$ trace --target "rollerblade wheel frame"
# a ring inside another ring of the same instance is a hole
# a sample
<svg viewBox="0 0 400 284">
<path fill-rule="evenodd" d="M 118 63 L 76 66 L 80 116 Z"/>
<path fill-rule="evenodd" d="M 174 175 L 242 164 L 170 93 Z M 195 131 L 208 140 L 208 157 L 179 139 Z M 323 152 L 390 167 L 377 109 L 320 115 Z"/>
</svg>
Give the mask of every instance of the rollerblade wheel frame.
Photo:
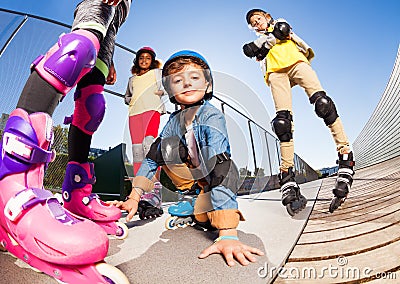
<svg viewBox="0 0 400 284">
<path fill-rule="evenodd" d="M 302 195 L 301 195 L 298 200 L 296 200 L 286 205 L 286 208 L 289 215 L 293 217 L 295 215 L 305 208 L 307 203 L 307 199 Z"/>
<path fill-rule="evenodd" d="M 334 197 L 330 204 L 329 211 L 331 213 L 332 213 L 337 209 L 344 203 L 345 199 L 345 198 Z"/>
</svg>

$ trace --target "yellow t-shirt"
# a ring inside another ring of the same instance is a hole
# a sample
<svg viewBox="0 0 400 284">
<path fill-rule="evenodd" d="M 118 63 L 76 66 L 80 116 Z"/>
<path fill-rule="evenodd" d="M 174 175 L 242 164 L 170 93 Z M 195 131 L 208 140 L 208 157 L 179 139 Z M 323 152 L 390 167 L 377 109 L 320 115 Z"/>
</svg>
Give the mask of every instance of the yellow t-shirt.
<svg viewBox="0 0 400 284">
<path fill-rule="evenodd" d="M 267 73 L 275 72 L 288 67 L 300 61 L 309 62 L 305 56 L 298 48 L 295 43 L 291 40 L 286 40 L 281 42 L 280 42 L 273 46 L 267 55 L 266 59 L 267 61 Z"/>
<path fill-rule="evenodd" d="M 159 72 L 159 69 L 153 69 L 140 76 L 133 76 L 129 79 L 128 88 L 127 92 L 130 91 L 131 99 L 129 105 L 129 116 L 135 115 L 146 112 L 151 110 L 161 112 L 159 113 L 164 113 L 165 109 L 163 104 L 159 95 L 155 94 L 158 89 L 155 72 Z"/>
<path fill-rule="evenodd" d="M 270 73 L 278 72 L 286 68 L 291 66 L 300 61 L 310 63 L 306 57 L 299 49 L 294 41 L 290 40 L 286 40 L 278 42 L 271 48 L 266 57 L 266 70 L 265 79 L 268 85 L 268 77 Z"/>
</svg>

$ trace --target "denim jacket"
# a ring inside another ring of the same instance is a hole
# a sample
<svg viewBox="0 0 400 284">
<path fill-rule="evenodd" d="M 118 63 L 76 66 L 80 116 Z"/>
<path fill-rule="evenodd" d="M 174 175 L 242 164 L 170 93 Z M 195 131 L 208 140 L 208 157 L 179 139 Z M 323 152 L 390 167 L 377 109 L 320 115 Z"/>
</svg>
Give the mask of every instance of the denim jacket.
<svg viewBox="0 0 400 284">
<path fill-rule="evenodd" d="M 199 151 L 199 156 L 202 170 L 205 176 L 207 175 L 205 167 L 205 162 L 209 160 L 216 155 L 225 153 L 231 155 L 225 117 L 221 111 L 206 100 L 205 103 L 199 107 L 192 124 L 193 130 Z M 235 189 L 229 189 L 222 185 L 218 185 L 211 189 L 211 202 L 214 210 L 233 209 L 238 209 L 236 198 Z M 178 110 L 170 115 L 170 117 L 159 136 L 162 140 L 168 137 L 176 136 L 180 137 L 183 144 L 187 146 L 184 137 L 186 130 L 184 123 L 181 120 L 181 115 L 182 110 Z M 146 156 L 136 176 L 144 176 L 149 179 L 153 177 L 159 165 L 151 159 Z"/>
</svg>

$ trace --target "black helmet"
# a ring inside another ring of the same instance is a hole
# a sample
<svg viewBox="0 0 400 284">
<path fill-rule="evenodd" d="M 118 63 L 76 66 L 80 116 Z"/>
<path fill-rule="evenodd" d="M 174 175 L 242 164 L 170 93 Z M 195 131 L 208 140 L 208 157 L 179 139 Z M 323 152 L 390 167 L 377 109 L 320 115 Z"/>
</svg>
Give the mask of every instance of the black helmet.
<svg viewBox="0 0 400 284">
<path fill-rule="evenodd" d="M 250 25 L 250 18 L 254 15 L 252 14 L 258 13 L 262 13 L 266 14 L 268 13 L 264 11 L 264 10 L 256 8 L 257 9 L 251 9 L 251 10 L 247 12 L 246 16 L 246 20 L 249 25 Z"/>
</svg>

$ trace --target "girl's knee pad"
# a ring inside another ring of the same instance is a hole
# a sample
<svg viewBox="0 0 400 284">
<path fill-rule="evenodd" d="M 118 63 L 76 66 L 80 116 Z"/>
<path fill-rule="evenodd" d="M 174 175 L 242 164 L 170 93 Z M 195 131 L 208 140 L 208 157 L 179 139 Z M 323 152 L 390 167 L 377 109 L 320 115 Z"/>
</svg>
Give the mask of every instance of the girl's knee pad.
<svg viewBox="0 0 400 284">
<path fill-rule="evenodd" d="M 91 85 L 76 91 L 74 97 L 75 103 L 75 107 L 73 116 L 72 125 L 76 126 L 86 134 L 91 135 L 97 130 L 101 123 L 103 119 L 105 114 L 106 104 L 105 99 L 103 94 L 104 88 L 102 85 Z"/>
<path fill-rule="evenodd" d="M 41 75 L 41 77 L 45 80 L 61 93 L 66 94 L 77 84 L 77 82 L 95 66 L 97 55 L 100 46 L 97 37 L 89 31 L 82 30 L 78 30 L 61 36 L 58 41 L 44 56 L 42 55 L 35 59 L 31 66 Z"/>
</svg>

